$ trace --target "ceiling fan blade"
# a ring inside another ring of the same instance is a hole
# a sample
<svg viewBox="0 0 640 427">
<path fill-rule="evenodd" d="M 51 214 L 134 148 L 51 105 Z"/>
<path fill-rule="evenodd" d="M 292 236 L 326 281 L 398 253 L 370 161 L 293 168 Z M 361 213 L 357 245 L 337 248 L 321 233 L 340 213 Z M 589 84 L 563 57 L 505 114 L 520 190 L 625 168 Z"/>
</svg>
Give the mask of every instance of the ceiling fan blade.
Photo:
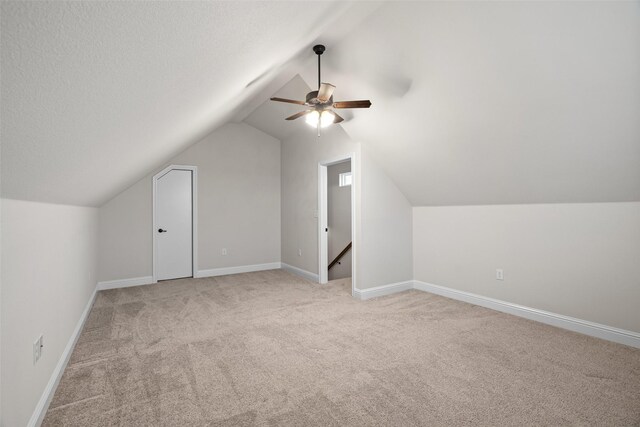
<svg viewBox="0 0 640 427">
<path fill-rule="evenodd" d="M 331 97 L 335 89 L 335 86 L 329 83 L 322 83 L 319 88 L 317 98 L 320 102 L 324 103 L 328 101 Z"/>
<path fill-rule="evenodd" d="M 305 102 L 303 101 L 292 100 L 283 98 L 273 97 L 269 100 L 280 102 L 290 103 L 300 105 L 305 105 Z"/>
<path fill-rule="evenodd" d="M 333 105 L 334 108 L 368 108 L 371 106 L 371 102 L 368 100 L 357 100 L 355 101 L 344 101 L 334 102 Z"/>
<path fill-rule="evenodd" d="M 335 117 L 335 118 L 333 123 L 336 124 L 341 122 L 344 121 L 343 117 L 334 112 L 333 113 Z"/>
<path fill-rule="evenodd" d="M 313 110 L 307 110 L 295 114 L 286 118 L 285 120 L 294 120 L 303 116 L 307 114 Z"/>
</svg>

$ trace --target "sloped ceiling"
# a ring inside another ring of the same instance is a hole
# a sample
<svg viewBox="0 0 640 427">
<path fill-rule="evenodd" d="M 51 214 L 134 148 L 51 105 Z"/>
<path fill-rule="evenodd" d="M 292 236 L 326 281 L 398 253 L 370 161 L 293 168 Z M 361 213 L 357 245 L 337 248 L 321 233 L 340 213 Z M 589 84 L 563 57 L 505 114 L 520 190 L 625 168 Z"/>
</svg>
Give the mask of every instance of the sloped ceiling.
<svg viewBox="0 0 640 427">
<path fill-rule="evenodd" d="M 303 59 L 310 56 L 306 48 L 322 33 L 331 29 L 343 15 L 358 20 L 361 13 L 369 13 L 371 6 L 340 2 L 2 2 L 1 41 L 2 197 L 58 203 L 98 206 L 134 182 L 156 166 L 230 119 L 278 76 L 280 69 L 302 52 Z"/>
<path fill-rule="evenodd" d="M 316 62 L 310 47 L 319 40 L 328 46 L 323 59 L 323 80 L 337 85 L 335 100 L 371 98 L 374 107 L 345 113 L 344 129 L 374 156 L 414 205 L 632 201 L 640 197 L 640 2 L 466 2 L 390 2 L 383 5 L 369 3 L 319 2 L 32 2 L 2 3 L 2 197 L 97 206 L 220 124 L 241 119 L 279 138 L 287 137 L 297 123 L 283 122 L 288 110 L 296 107 L 264 102 L 281 88 L 280 95 L 316 85 Z"/>
<path fill-rule="evenodd" d="M 304 106 L 286 103 L 274 102 L 267 99 L 261 104 L 244 119 L 246 123 L 261 130 L 266 133 L 280 140 L 284 140 L 302 128 L 307 127 L 303 119 L 285 122 L 284 119 L 296 113 L 304 110 Z M 308 84 L 297 74 L 271 96 L 297 100 L 304 100 L 306 94 L 311 90 Z"/>
<path fill-rule="evenodd" d="M 335 100 L 371 98 L 373 105 L 370 110 L 353 110 L 353 118 L 341 126 L 369 150 L 414 205 L 439 205 L 632 201 L 640 201 L 640 2 L 395 2 L 385 4 L 339 43 L 329 46 L 323 57 L 323 80 L 336 84 Z M 308 84 L 314 84 L 317 73 L 312 59 L 300 72 Z"/>
</svg>

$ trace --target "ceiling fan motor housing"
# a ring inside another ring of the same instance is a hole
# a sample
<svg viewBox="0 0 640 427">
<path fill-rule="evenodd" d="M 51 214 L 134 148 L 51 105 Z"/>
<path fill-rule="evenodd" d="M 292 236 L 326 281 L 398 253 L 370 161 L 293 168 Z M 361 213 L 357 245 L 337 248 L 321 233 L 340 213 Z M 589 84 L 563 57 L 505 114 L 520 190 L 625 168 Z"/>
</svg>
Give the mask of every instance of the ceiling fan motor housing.
<svg viewBox="0 0 640 427">
<path fill-rule="evenodd" d="M 312 91 L 306 94 L 306 103 L 309 104 L 314 104 L 318 103 L 317 96 L 318 95 L 318 91 Z"/>
<path fill-rule="evenodd" d="M 318 98 L 318 91 L 310 91 L 306 96 L 306 104 L 309 105 L 319 105 L 323 104 L 327 106 L 328 106 L 332 105 L 333 101 L 333 96 L 331 96 L 329 100 L 326 102 L 321 102 Z"/>
</svg>

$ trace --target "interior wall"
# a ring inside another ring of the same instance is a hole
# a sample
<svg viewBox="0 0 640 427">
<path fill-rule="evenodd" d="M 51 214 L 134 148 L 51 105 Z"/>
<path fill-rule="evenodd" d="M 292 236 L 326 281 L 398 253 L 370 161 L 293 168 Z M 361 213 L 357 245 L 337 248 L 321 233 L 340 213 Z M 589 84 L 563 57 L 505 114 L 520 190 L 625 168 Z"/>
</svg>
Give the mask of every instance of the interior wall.
<svg viewBox="0 0 640 427">
<path fill-rule="evenodd" d="M 361 146 L 351 140 L 340 126 L 331 126 L 322 130 L 322 135 L 319 139 L 312 128 L 300 130 L 282 141 L 282 203 L 281 207 L 282 217 L 282 262 L 313 274 L 318 274 L 318 164 L 322 161 L 328 161 L 344 155 L 355 153 L 357 157 Z M 356 189 L 356 207 L 359 203 L 359 193 Z M 359 238 L 356 230 L 356 240 Z"/>
<path fill-rule="evenodd" d="M 343 154 L 356 153 L 354 164 L 355 175 L 356 221 L 355 240 L 356 288 L 363 289 L 405 281 L 412 280 L 412 208 L 405 197 L 360 143 L 354 142 L 340 126 L 330 126 L 319 139 L 311 129 L 305 129 L 282 141 L 282 262 L 314 274 L 318 274 L 318 162 L 336 159 Z"/>
<path fill-rule="evenodd" d="M 99 212 L 99 281 L 152 277 L 152 176 L 170 164 L 198 166 L 198 255 L 199 271 L 211 269 L 280 262 L 280 141 L 246 124 L 229 123 L 216 130 L 191 147 L 161 166 L 102 206 Z M 227 256 L 222 256 L 222 248 L 227 248 Z"/>
<path fill-rule="evenodd" d="M 414 207 L 414 277 L 418 280 L 509 302 L 620 328 L 640 333 L 640 261 L 640 202 L 620 203 L 509 205 L 440 207 Z M 504 281 L 495 280 L 498 267 L 504 270 Z"/>
<path fill-rule="evenodd" d="M 152 241 L 151 237 L 152 225 L 152 188 L 151 177 L 147 176 L 133 185 L 99 208 L 99 241 L 98 280 L 102 281 L 146 277 L 150 277 L 152 273 Z"/>
<path fill-rule="evenodd" d="M 94 208 L 50 204 L 2 199 L 2 293 L 1 298 L 2 310 L 2 421 L 5 426 L 26 426 L 84 311 L 96 287 L 98 210 Z M 44 349 L 40 359 L 34 366 L 32 349 L 33 343 L 41 333 L 44 338 Z"/>
<path fill-rule="evenodd" d="M 331 263 L 352 240 L 351 192 L 353 186 L 348 186 L 340 187 L 339 183 L 340 179 L 340 174 L 351 171 L 351 161 L 334 164 L 327 167 L 327 189 L 328 231 L 328 262 Z M 352 273 L 352 250 L 350 249 L 342 257 L 328 272 L 328 279 L 332 280 L 351 277 Z"/>
<path fill-rule="evenodd" d="M 413 236 L 412 207 L 404 195 L 395 184 L 372 157 L 367 150 L 363 148 L 361 159 L 361 197 L 362 201 L 361 228 L 362 235 L 360 261 L 362 265 L 362 271 L 357 288 L 364 289 L 412 280 L 413 276 L 412 240 Z"/>
</svg>

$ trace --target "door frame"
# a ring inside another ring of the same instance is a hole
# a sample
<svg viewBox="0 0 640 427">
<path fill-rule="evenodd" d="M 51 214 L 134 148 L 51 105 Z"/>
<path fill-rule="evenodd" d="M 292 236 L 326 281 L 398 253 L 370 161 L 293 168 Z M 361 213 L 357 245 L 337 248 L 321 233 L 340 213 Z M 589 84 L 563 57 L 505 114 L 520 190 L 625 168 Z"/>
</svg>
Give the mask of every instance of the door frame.
<svg viewBox="0 0 640 427">
<path fill-rule="evenodd" d="M 197 166 L 183 165 L 170 165 L 165 168 L 153 176 L 152 183 L 152 237 L 153 241 L 152 246 L 152 283 L 157 283 L 157 227 L 158 229 L 156 214 L 157 190 L 157 181 L 163 176 L 173 170 L 184 170 L 191 171 L 192 175 L 192 277 L 197 277 L 198 258 L 197 223 L 198 212 L 197 207 L 198 206 L 197 199 Z"/>
<path fill-rule="evenodd" d="M 326 284 L 328 281 L 328 233 L 324 230 L 328 228 L 328 196 L 327 167 L 350 160 L 352 178 L 351 189 L 351 215 L 352 267 L 352 296 L 355 295 L 356 283 L 357 261 L 356 222 L 357 166 L 356 157 L 355 153 L 349 153 L 329 160 L 318 162 L 318 280 L 320 284 Z"/>
</svg>

